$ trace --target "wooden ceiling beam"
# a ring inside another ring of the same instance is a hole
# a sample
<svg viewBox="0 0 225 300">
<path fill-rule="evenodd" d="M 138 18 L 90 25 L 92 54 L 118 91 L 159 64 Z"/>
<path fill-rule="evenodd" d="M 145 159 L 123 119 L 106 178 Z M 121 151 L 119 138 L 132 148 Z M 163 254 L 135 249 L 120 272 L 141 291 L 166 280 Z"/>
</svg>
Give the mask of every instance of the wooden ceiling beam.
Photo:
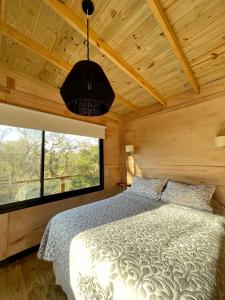
<svg viewBox="0 0 225 300">
<path fill-rule="evenodd" d="M 56 54 L 55 54 L 40 44 L 31 39 L 13 27 L 9 25 L 4 22 L 0 22 L 0 33 L 12 39 L 24 47 L 32 51 L 43 58 L 48 61 L 67 72 L 71 70 L 72 66 L 67 62 L 61 59 L 61 57 Z"/>
<path fill-rule="evenodd" d="M 189 81 L 193 89 L 196 93 L 200 93 L 200 88 L 193 72 L 186 57 L 180 44 L 166 15 L 160 3 L 160 0 L 147 0 L 148 3 L 153 14 L 158 22 L 162 28 L 165 35 L 173 50 L 179 61 L 181 66 L 185 73 L 187 78 Z"/>
<path fill-rule="evenodd" d="M 159 92 L 151 85 L 132 67 L 115 51 L 94 31 L 90 29 L 90 33 L 89 35 L 91 43 L 102 53 L 123 71 L 133 79 L 140 85 L 152 96 L 159 102 L 163 105 L 166 105 L 165 100 Z M 69 6 L 65 4 L 61 1 L 55 0 L 43 0 L 44 4 L 45 3 L 57 14 L 66 22 L 84 37 L 86 38 L 86 23 L 81 20 L 73 11 Z"/>
<path fill-rule="evenodd" d="M 51 63 L 62 69 L 67 72 L 68 72 L 72 69 L 73 65 L 64 60 L 59 56 L 33 40 L 23 34 L 11 26 L 7 24 L 4 22 L 0 22 L 0 33 L 7 36 L 17 42 L 21 45 L 27 48 Z M 121 95 L 117 94 L 116 95 L 115 99 L 126 107 L 133 111 L 139 111 L 138 107 L 137 107 L 128 100 L 123 98 Z M 116 118 L 115 113 L 112 117 Z"/>
<path fill-rule="evenodd" d="M 155 103 L 151 105 L 149 105 L 147 106 L 142 109 L 140 113 L 130 113 L 125 116 L 124 116 L 123 120 L 124 122 L 131 121 L 137 118 L 143 117 L 152 114 L 157 113 L 163 110 L 167 110 L 165 109 L 163 109 L 162 105 L 159 104 L 161 103 Z"/>
<path fill-rule="evenodd" d="M 141 111 L 141 109 L 126 99 L 120 95 L 117 94 L 116 96 L 116 100 L 132 111 L 140 113 Z"/>
<path fill-rule="evenodd" d="M 111 111 L 110 111 L 106 114 L 102 116 L 104 116 L 113 120 L 120 121 L 122 121 L 122 117 L 116 113 L 115 113 Z"/>
</svg>

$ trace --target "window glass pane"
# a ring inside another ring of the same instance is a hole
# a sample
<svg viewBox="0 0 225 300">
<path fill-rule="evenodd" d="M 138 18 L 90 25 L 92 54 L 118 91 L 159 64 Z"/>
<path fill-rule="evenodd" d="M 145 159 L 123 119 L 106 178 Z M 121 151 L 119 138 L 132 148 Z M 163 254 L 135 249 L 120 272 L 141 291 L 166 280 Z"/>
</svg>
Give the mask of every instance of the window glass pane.
<svg viewBox="0 0 225 300">
<path fill-rule="evenodd" d="M 44 183 L 44 194 L 47 195 L 54 194 L 62 192 L 71 191 L 88 187 L 97 186 L 100 184 L 99 169 L 99 139 L 95 138 L 91 138 L 66 134 L 50 132 L 45 132 L 45 169 L 44 174 L 45 178 Z"/>
<path fill-rule="evenodd" d="M 4 204 L 40 197 L 40 169 L 41 147 L 41 131 L 0 125 L 0 204 Z"/>
</svg>

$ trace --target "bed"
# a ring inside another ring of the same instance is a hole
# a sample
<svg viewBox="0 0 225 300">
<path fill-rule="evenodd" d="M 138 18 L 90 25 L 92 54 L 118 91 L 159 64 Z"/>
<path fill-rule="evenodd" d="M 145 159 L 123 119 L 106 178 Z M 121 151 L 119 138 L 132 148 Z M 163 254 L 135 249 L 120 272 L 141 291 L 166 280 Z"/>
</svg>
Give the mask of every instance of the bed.
<svg viewBox="0 0 225 300">
<path fill-rule="evenodd" d="M 51 219 L 45 231 L 38 254 L 39 258 L 52 262 L 57 284 L 61 285 L 70 300 L 99 299 L 105 300 L 183 299 L 221 299 L 218 293 L 221 292 L 222 272 L 224 272 L 224 252 L 222 248 L 224 244 L 225 218 L 209 212 L 159 201 L 155 201 L 128 190 L 111 198 L 69 210 L 59 214 Z"/>
</svg>

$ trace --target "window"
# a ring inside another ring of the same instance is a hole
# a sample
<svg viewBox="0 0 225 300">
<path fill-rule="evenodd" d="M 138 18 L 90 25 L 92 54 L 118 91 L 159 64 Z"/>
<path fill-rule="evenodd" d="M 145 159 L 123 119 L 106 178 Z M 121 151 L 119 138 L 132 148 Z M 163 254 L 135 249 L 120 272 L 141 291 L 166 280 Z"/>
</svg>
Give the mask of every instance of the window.
<svg viewBox="0 0 225 300">
<path fill-rule="evenodd" d="M 27 129 L 4 126 L 0 126 L 0 205 L 34 198 L 40 197 L 40 175 L 41 153 L 41 132 L 36 130 Z"/>
<path fill-rule="evenodd" d="M 72 135 L 49 132 L 45 132 L 45 155 L 44 178 L 44 194 L 47 195 L 60 193 L 98 185 L 100 184 L 99 171 L 99 140 L 95 138 L 80 137 Z"/>
<path fill-rule="evenodd" d="M 86 193 L 103 189 L 103 141 L 97 138 L 85 137 L 76 135 L 52 132 L 45 132 L 37 130 L 6 126 L 0 125 L 0 210 L 7 211 L 62 199 Z"/>
</svg>

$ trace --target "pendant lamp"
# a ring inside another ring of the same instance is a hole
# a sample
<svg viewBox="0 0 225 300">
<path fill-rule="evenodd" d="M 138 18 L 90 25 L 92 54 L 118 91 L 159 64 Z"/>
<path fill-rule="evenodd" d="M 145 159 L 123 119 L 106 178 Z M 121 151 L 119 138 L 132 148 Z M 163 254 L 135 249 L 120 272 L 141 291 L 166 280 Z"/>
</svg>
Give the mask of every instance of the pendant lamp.
<svg viewBox="0 0 225 300">
<path fill-rule="evenodd" d="M 76 63 L 68 75 L 60 90 L 60 93 L 68 109 L 73 113 L 85 116 L 95 116 L 102 115 L 108 112 L 114 100 L 115 96 L 114 92 L 101 66 L 94 62 L 89 59 L 89 16 L 94 12 L 94 6 L 91 0 L 83 0 L 82 5 L 83 10 L 87 16 L 87 60 L 83 60 Z"/>
</svg>

